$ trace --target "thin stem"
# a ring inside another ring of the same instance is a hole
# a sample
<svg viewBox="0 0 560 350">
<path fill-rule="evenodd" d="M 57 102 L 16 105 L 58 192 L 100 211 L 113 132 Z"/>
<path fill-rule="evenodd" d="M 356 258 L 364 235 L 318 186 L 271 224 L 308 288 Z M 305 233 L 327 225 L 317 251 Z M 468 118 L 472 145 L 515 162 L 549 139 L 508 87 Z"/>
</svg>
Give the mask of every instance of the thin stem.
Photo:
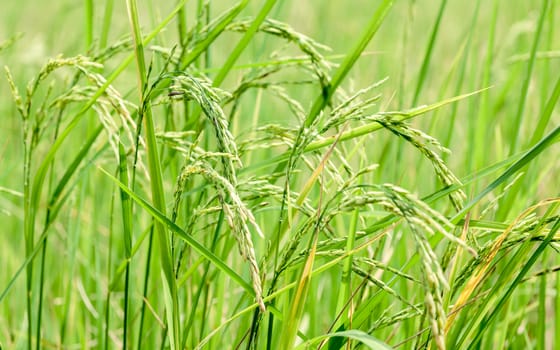
<svg viewBox="0 0 560 350">
<path fill-rule="evenodd" d="M 151 189 L 153 205 L 159 211 L 165 215 L 166 211 L 166 205 L 163 187 L 162 172 L 155 133 L 155 129 L 151 107 L 144 94 L 148 85 L 147 78 L 147 71 L 145 61 L 143 40 L 140 29 L 136 0 L 127 0 L 127 7 L 135 44 L 135 53 L 137 66 L 140 100 L 141 100 L 139 113 L 143 114 L 143 118 L 146 142 L 148 161 L 148 168 L 151 180 Z M 173 269 L 169 238 L 166 227 L 160 222 L 156 220 L 155 225 L 155 232 L 159 242 L 161 258 L 162 270 L 165 277 L 164 292 L 167 320 L 168 323 L 171 349 L 174 350 L 179 349 L 180 340 L 179 331 L 179 319 L 177 289 Z"/>
</svg>

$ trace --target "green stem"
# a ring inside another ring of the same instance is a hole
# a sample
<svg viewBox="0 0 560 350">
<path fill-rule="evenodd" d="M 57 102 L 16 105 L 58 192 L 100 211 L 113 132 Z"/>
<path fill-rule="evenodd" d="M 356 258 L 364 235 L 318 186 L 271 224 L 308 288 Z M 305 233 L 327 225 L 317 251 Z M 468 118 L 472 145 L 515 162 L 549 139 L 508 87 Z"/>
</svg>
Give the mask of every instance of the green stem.
<svg viewBox="0 0 560 350">
<path fill-rule="evenodd" d="M 93 42 L 93 33 L 94 11 L 94 7 L 93 0 L 85 0 L 85 42 L 86 50 L 90 50 Z"/>
<path fill-rule="evenodd" d="M 101 50 L 105 48 L 106 48 L 108 40 L 109 29 L 111 28 L 111 23 L 114 4 L 114 0 L 106 0 L 103 21 L 103 25 L 101 29 L 101 33 L 99 43 L 99 49 Z"/>
<path fill-rule="evenodd" d="M 521 126 L 523 119 L 525 107 L 528 95 L 529 86 L 534 66 L 536 53 L 544 24 L 549 4 L 549 0 L 543 0 L 539 20 L 532 47 L 525 77 L 520 94 L 517 112 L 513 122 L 514 132 L 510 137 L 511 143 L 510 155 L 516 153 L 521 143 L 519 141 Z"/>
<path fill-rule="evenodd" d="M 277 0 L 267 0 L 265 4 L 262 7 L 259 13 L 233 51 L 229 54 L 228 58 L 215 78 L 213 82 L 213 86 L 220 86 L 231 69 L 241 54 L 247 46 L 251 41 L 258 30 L 260 26 L 270 11 L 274 6 Z"/>
<path fill-rule="evenodd" d="M 127 349 L 127 345 L 129 324 L 130 271 L 131 248 L 132 244 L 132 224 L 133 220 L 132 215 L 132 203 L 130 198 L 127 193 L 121 190 L 121 201 L 123 228 L 123 239 L 124 243 L 126 264 L 125 277 L 124 298 L 123 302 L 124 306 L 123 331 L 123 349 Z M 128 168 L 126 158 L 126 154 L 123 145 L 119 143 L 119 178 L 122 183 L 128 186 L 129 181 Z"/>
<path fill-rule="evenodd" d="M 422 90 L 426 77 L 436 39 L 438 34 L 441 21 L 448 0 L 442 0 L 434 26 L 428 44 L 423 60 L 417 84 L 412 102 L 412 105 L 416 105 L 418 101 L 419 95 Z"/>
<path fill-rule="evenodd" d="M 137 7 L 135 0 L 127 0 L 127 7 L 135 44 L 135 53 L 137 65 L 140 99 L 140 113 L 144 114 L 143 118 L 146 142 L 148 161 L 148 169 L 151 180 L 152 206 L 165 215 L 166 211 L 166 207 L 163 186 L 162 173 L 155 133 L 155 129 L 151 107 L 144 94 L 147 83 L 147 72 L 144 54 L 144 47 L 139 23 Z M 162 272 L 165 278 L 164 291 L 164 301 L 166 309 L 167 323 L 169 329 L 170 345 L 172 350 L 179 349 L 179 319 L 177 289 L 176 285 L 170 248 L 169 236 L 166 228 L 161 222 L 155 221 L 155 232 L 159 242 L 162 268 Z"/>
<path fill-rule="evenodd" d="M 336 90 L 348 74 L 371 40 L 378 30 L 393 4 L 393 0 L 384 0 L 378 7 L 371 19 L 366 30 L 350 54 L 347 55 L 340 67 L 336 72 L 329 85 L 324 87 L 322 94 L 318 96 L 313 105 L 310 112 L 305 121 L 304 125 L 306 128 L 312 125 L 315 120 L 328 103 Z"/>
</svg>

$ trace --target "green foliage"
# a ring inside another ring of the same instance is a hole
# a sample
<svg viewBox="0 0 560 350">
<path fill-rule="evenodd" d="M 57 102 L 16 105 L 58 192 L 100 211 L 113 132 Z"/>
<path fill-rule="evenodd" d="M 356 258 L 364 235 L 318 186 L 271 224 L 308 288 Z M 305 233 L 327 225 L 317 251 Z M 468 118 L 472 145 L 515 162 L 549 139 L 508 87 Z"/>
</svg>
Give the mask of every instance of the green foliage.
<svg viewBox="0 0 560 350">
<path fill-rule="evenodd" d="M 556 254 L 560 237 L 558 162 L 560 77 L 555 66 L 559 28 L 554 19 L 558 1 L 477 1 L 475 5 L 437 0 L 331 2 L 327 1 L 177 1 L 174 7 L 155 1 L 87 1 L 78 6 L 29 4 L 46 15 L 35 21 L 26 1 L 2 10 L 0 53 L 5 72 L 0 103 L 4 123 L 0 133 L 0 218 L 4 224 L 0 252 L 0 348 L 191 349 L 390 349 L 553 348 L 560 328 L 559 260 Z M 63 32 L 50 29 L 61 22 L 74 28 Z"/>
</svg>

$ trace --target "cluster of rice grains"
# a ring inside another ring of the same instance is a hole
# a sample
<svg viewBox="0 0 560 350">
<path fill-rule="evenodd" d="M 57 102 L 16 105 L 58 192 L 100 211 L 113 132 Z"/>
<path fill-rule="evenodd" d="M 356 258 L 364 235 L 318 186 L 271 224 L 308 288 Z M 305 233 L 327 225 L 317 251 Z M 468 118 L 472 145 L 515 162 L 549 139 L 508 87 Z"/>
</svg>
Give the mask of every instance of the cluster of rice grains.
<svg viewBox="0 0 560 350">
<path fill-rule="evenodd" d="M 276 124 L 257 125 L 253 132 L 237 142 L 231 132 L 224 106 L 232 104 L 231 113 L 235 113 L 242 95 L 251 89 L 264 89 L 286 104 L 300 123 L 305 123 L 306 115 L 303 106 L 284 89 L 285 84 L 309 84 L 315 81 L 322 85 L 327 85 L 332 65 L 319 52 L 323 47 L 280 22 L 267 20 L 259 30 L 295 43 L 308 58 L 280 58 L 275 65 L 258 67 L 243 77 L 231 94 L 212 86 L 212 82 L 198 72 L 193 74 L 173 71 L 161 73 L 144 93 L 153 106 L 175 104 L 180 101 L 194 101 L 213 129 L 217 147 L 216 151 L 201 148 L 200 133 L 193 131 L 166 130 L 157 134 L 159 142 L 182 155 L 183 163 L 176 180 L 171 220 L 175 223 L 180 213 L 190 213 L 190 217 L 182 218 L 188 233 L 193 234 L 198 221 L 209 221 L 205 217 L 214 217 L 203 229 L 208 230 L 222 212 L 237 242 L 241 256 L 248 261 L 257 303 L 264 312 L 262 268 L 268 269 L 275 253 L 270 243 L 261 263 L 257 261 L 250 225 L 261 238 L 271 234 L 262 231 L 251 209 L 278 201 L 292 213 L 286 222 L 299 226 L 280 247 L 280 259 L 273 271 L 268 295 L 274 292 L 279 277 L 288 267 L 300 264 L 310 252 L 306 249 L 294 255 L 303 239 L 311 232 L 327 233 L 327 240 L 318 243 L 316 256 L 345 256 L 348 251 L 332 248 L 333 242 L 342 242 L 332 230 L 331 223 L 344 213 L 378 206 L 406 220 L 416 242 L 424 273 L 423 282 L 372 258 L 356 257 L 351 270 L 410 307 L 413 312 L 410 317 L 420 312 L 418 306 L 403 298 L 386 283 L 367 272 L 373 266 L 425 285 L 425 306 L 431 321 L 433 334 L 439 347 L 443 347 L 442 332 L 445 316 L 442 306 L 442 292 L 448 286 L 438 261 L 427 240 L 429 235 L 438 232 L 457 244 L 465 246 L 463 242 L 447 232 L 451 226 L 445 218 L 404 190 L 390 184 L 378 185 L 355 184 L 360 177 L 373 171 L 376 165 L 354 172 L 330 132 L 342 134 L 348 125 L 377 124 L 408 141 L 433 163 L 437 175 L 446 186 L 459 183 L 436 153 L 426 146 L 430 144 L 443 151 L 436 140 L 411 127 L 394 116 L 408 116 L 407 112 L 370 113 L 382 95 L 367 96 L 382 85 L 384 80 L 349 96 L 340 88 L 333 98 L 339 103 L 303 129 L 291 128 Z M 129 111 L 137 109 L 135 105 L 123 99 L 116 89 L 99 73 L 103 67 L 100 62 L 130 46 L 130 40 L 123 40 L 98 56 L 96 61 L 81 56 L 51 60 L 29 85 L 25 100 L 21 97 L 8 71 L 14 99 L 22 116 L 29 163 L 34 146 L 40 138 L 45 116 L 56 115 L 45 111 L 50 107 L 61 111 L 72 103 L 82 103 L 96 111 L 116 160 L 119 156 L 119 145 L 135 148 L 134 168 L 144 169 L 143 175 L 148 176 L 140 156 L 145 145 L 141 134 L 140 123 L 133 120 Z M 282 147 L 292 148 L 285 170 L 274 174 L 238 177 L 239 170 L 244 168 L 240 159 L 240 149 L 247 154 L 255 150 Z M 299 159 L 312 171 L 323 157 L 320 149 L 329 144 L 337 160 L 325 159 L 324 175 L 317 179 L 325 196 L 332 195 L 320 209 L 308 196 L 308 190 L 301 193 L 273 184 L 280 178 L 288 186 L 303 169 L 298 170 Z M 30 127 L 30 104 L 39 84 L 55 70 L 66 66 L 73 67 L 90 82 L 90 86 L 79 85 L 81 75 L 76 75 L 66 92 L 54 98 L 47 97 Z M 214 188 L 216 197 L 186 211 L 180 209 L 187 184 L 194 175 L 199 175 Z M 274 81 L 270 78 L 292 66 L 309 72 L 312 79 L 297 81 Z M 175 273 L 179 279 L 186 245 L 173 239 L 177 266 Z M 172 51 L 157 46 L 153 51 L 162 54 L 168 65 L 179 60 Z M 246 31 L 250 21 L 232 22 L 227 30 Z M 463 197 L 461 190 L 450 194 L 455 208 L 460 208 Z M 377 327 L 397 322 L 398 316 L 380 318 Z M 294 212 L 302 213 L 305 218 L 301 224 L 296 224 Z M 160 86 L 167 86 L 169 93 L 162 96 Z M 28 164 L 25 178 L 30 177 Z M 337 191 L 329 191 L 335 183 Z M 366 233 L 359 231 L 358 235 L 362 238 Z M 214 206 L 214 200 L 218 201 L 219 207 Z M 285 232 L 289 225 L 282 225 Z M 113 115 L 119 116 L 119 124 Z M 361 134 L 346 137 L 351 139 Z"/>
</svg>

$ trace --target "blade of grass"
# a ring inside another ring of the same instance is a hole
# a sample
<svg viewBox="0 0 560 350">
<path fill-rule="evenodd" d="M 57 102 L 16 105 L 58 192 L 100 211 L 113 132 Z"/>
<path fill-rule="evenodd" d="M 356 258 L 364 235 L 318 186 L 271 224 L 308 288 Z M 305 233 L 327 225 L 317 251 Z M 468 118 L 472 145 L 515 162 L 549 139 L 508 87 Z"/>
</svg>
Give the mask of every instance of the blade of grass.
<svg viewBox="0 0 560 350">
<path fill-rule="evenodd" d="M 49 207 L 53 209 L 50 212 L 50 220 L 48 221 L 36 243 L 31 253 L 16 271 L 0 295 L 0 302 L 4 299 L 13 286 L 18 277 L 23 271 L 33 260 L 41 249 L 45 241 L 50 228 L 58 214 L 62 206 L 69 197 L 61 194 L 75 171 L 82 160 L 100 132 L 103 129 L 102 126 L 92 134 L 69 167 L 53 192 L 49 201 Z M 93 158 L 94 159 L 98 158 L 106 148 L 102 148 Z"/>
<path fill-rule="evenodd" d="M 110 287 L 106 289 L 105 299 L 104 316 L 103 348 L 101 349 L 108 350 L 109 346 L 109 330 L 111 326 L 111 309 L 110 305 L 112 297 L 112 291 Z M 114 239 L 114 215 L 110 215 L 109 224 L 109 228 L 110 232 L 107 252 L 107 275 L 109 281 L 112 275 L 113 265 L 112 253 L 116 242 Z M 112 191 L 110 203 L 110 213 L 114 213 L 115 207 L 115 191 Z"/>
<path fill-rule="evenodd" d="M 474 140 L 472 146 L 473 148 L 474 169 L 480 169 L 486 162 L 486 141 L 489 136 L 488 130 L 482 127 L 491 125 L 491 112 L 489 109 L 489 94 L 485 94 L 481 96 L 480 103 L 480 107 L 477 114 L 476 125 L 479 126 L 474 136 Z M 499 9 L 499 0 L 494 0 L 493 10 L 490 28 L 488 36 L 488 42 L 486 48 L 486 57 L 482 77 L 482 86 L 489 86 L 491 79 L 491 74 L 494 57 L 494 45 L 496 34 L 496 28 Z"/>
<path fill-rule="evenodd" d="M 323 335 L 310 339 L 294 348 L 296 350 L 309 349 L 312 345 L 329 338 L 340 337 L 344 337 L 358 341 L 367 347 L 372 350 L 388 350 L 393 349 L 389 345 L 374 337 L 365 332 L 358 330 L 350 330 L 346 331 L 331 333 Z"/>
<path fill-rule="evenodd" d="M 205 287 L 210 284 L 208 276 L 210 270 L 210 266 L 211 262 L 209 260 L 204 269 L 204 273 L 201 279 L 200 286 L 194 298 L 194 305 L 198 305 L 200 298 Z M 194 337 L 194 330 L 192 326 L 195 320 L 195 316 L 197 308 L 193 307 L 190 313 L 184 328 L 183 335 L 182 344 L 182 348 L 186 348 L 186 344 L 188 333 L 189 331 L 193 330 L 193 339 Z M 222 210 L 219 215 L 220 217 L 216 226 L 213 237 L 212 242 L 211 252 L 215 251 L 218 240 L 219 235 L 223 221 L 224 220 L 220 218 L 225 215 Z"/>
<path fill-rule="evenodd" d="M 84 27 L 85 49 L 86 51 L 91 49 L 93 44 L 94 10 L 94 4 L 93 0 L 85 0 L 85 19 L 84 23 L 85 29 Z"/>
<path fill-rule="evenodd" d="M 291 307 L 288 315 L 285 319 L 283 323 L 281 339 L 281 348 L 287 349 L 293 346 L 303 314 L 311 277 L 310 275 L 315 257 L 319 232 L 315 229 L 309 244 L 309 253 L 300 274 L 298 287 L 293 298 L 290 303 Z M 319 164 L 303 187 L 296 201 L 297 206 L 302 204 L 323 171 L 327 161 L 332 154 L 344 129 L 341 129 L 337 136 L 337 139 L 327 151 Z M 293 216 L 284 222 L 287 224 L 281 229 L 281 233 L 288 228 L 289 223 L 294 219 Z M 320 221 L 320 214 L 318 208 L 317 216 L 317 220 Z M 271 246 L 279 246 L 274 241 Z M 319 190 L 322 192 L 322 188 Z"/>
<path fill-rule="evenodd" d="M 560 200 L 556 199 L 543 201 L 527 209 L 520 215 L 493 241 L 490 252 L 477 267 L 475 272 L 471 274 L 456 302 L 446 323 L 446 330 L 449 330 L 453 325 L 453 321 L 460 311 L 465 312 L 463 307 L 467 304 L 470 297 L 484 280 L 488 278 L 488 272 L 492 267 L 505 240 L 511 233 L 516 224 L 533 212 L 538 208 L 548 205 L 550 206 L 538 225 L 533 231 L 533 234 L 537 233 L 543 229 L 545 225 L 547 217 L 551 216 L 554 211 L 560 204 Z M 523 244 L 520 247 L 511 258 L 511 262 L 504 269 L 500 271 L 498 278 L 493 284 L 486 297 L 476 306 L 475 314 L 467 314 L 467 324 L 463 325 L 459 328 L 455 327 L 456 333 L 447 339 L 453 346 L 461 348 L 463 343 L 470 338 L 473 332 L 481 331 L 480 325 L 485 315 L 493 309 L 495 310 L 495 302 L 501 291 L 500 291 L 512 278 L 514 273 L 518 270 L 517 267 L 525 262 L 525 257 L 530 251 L 532 247 L 532 242 L 528 241 Z M 464 331 L 460 338 L 457 342 L 456 336 Z"/>
<path fill-rule="evenodd" d="M 537 24 L 537 29 L 534 38 L 529 61 L 527 65 L 527 70 L 525 74 L 522 87 L 520 92 L 519 101 L 517 112 L 514 118 L 514 122 L 513 124 L 514 130 L 510 138 L 510 154 L 514 154 L 518 150 L 521 143 L 519 139 L 524 118 L 525 107 L 528 96 L 528 92 L 535 62 L 535 58 L 546 16 L 550 0 L 543 0 L 541 10 Z"/>
<path fill-rule="evenodd" d="M 560 334 L 560 293 L 556 293 L 553 304 L 555 319 L 554 326 L 553 330 L 556 332 L 553 334 Z M 556 281 L 555 287 L 556 286 L 556 291 L 560 290 L 560 273 L 557 273 L 555 277 Z M 557 263 L 559 261 L 558 256 L 556 259 Z"/>
<path fill-rule="evenodd" d="M 36 213 L 39 205 L 44 182 L 46 174 L 54 157 L 66 139 L 76 127 L 82 118 L 90 108 L 94 105 L 97 100 L 106 90 L 110 85 L 125 69 L 134 59 L 134 54 L 132 53 L 124 59 L 111 75 L 107 79 L 107 80 L 83 106 L 74 116 L 49 149 L 38 166 L 33 181 L 30 194 L 29 217 L 36 217 Z M 176 7 L 169 16 L 164 19 L 160 25 L 151 32 L 144 40 L 143 45 L 148 44 L 174 17 L 180 7 Z M 30 220 L 25 229 L 27 235 L 35 231 L 35 220 Z M 182 5 L 187 0 L 182 0 Z"/>
<path fill-rule="evenodd" d="M 87 154 L 103 130 L 103 125 L 99 125 L 85 142 L 83 146 L 72 162 L 70 164 L 60 179 L 50 198 L 48 202 L 48 207 L 54 211 L 50 213 L 56 215 L 52 218 L 56 217 L 57 210 L 53 210 L 61 205 L 60 201 L 63 197 L 62 198 L 62 194 L 68 185 L 71 179 L 74 175 L 78 169 L 80 165 L 84 160 Z"/>
<path fill-rule="evenodd" d="M 537 350 L 546 350 L 546 332 L 547 326 L 546 322 L 547 316 L 547 292 L 547 274 L 543 274 L 539 279 L 538 302 L 538 309 L 537 332 Z M 546 259 L 546 252 L 543 252 L 543 261 L 547 260 Z"/>
<path fill-rule="evenodd" d="M 135 45 L 135 53 L 137 65 L 140 100 L 140 109 L 138 113 L 142 113 L 144 126 L 149 170 L 152 199 L 154 208 L 165 215 L 166 211 L 165 195 L 163 188 L 162 171 L 155 133 L 155 128 L 150 103 L 146 101 L 145 90 L 148 85 L 143 42 L 139 21 L 136 0 L 126 0 L 127 8 Z M 164 303 L 166 307 L 167 325 L 171 350 L 180 350 L 180 337 L 179 304 L 173 264 L 169 238 L 166 227 L 159 221 L 154 226 L 159 243 L 162 273 L 165 277 L 164 290 Z"/>
<path fill-rule="evenodd" d="M 143 273 L 143 281 L 142 300 L 143 300 L 140 312 L 140 317 L 138 337 L 137 344 L 138 345 L 137 349 L 142 350 L 144 347 L 143 341 L 144 335 L 147 310 L 149 307 L 147 300 L 148 296 L 149 284 L 150 274 L 151 276 L 152 255 L 154 243 L 154 220 L 152 220 L 152 223 L 149 228 L 149 236 L 147 252 L 147 257 L 145 267 Z"/>
<path fill-rule="evenodd" d="M 311 281 L 311 275 L 315 258 L 318 238 L 318 231 L 316 230 L 313 235 L 310 242 L 310 250 L 298 280 L 296 291 L 289 305 L 291 305 L 288 315 L 284 319 L 282 323 L 283 325 L 280 340 L 280 349 L 290 349 L 293 347 L 304 310 Z"/>
<path fill-rule="evenodd" d="M 98 168 L 102 172 L 118 185 L 138 204 L 154 217 L 155 220 L 165 225 L 182 239 L 196 251 L 212 263 L 220 270 L 241 286 L 249 295 L 254 296 L 254 291 L 251 285 L 247 282 L 239 275 L 234 271 L 223 261 L 192 237 L 166 216 L 151 205 L 147 201 L 143 199 L 102 168 Z"/>
<path fill-rule="evenodd" d="M 447 196 L 452 192 L 465 187 L 470 184 L 483 178 L 512 163 L 521 158 L 521 154 L 506 159 L 502 161 L 487 167 L 473 174 L 461 179 L 461 185 L 448 186 L 420 199 L 428 204 L 433 204 L 438 200 Z M 399 219 L 394 214 L 390 214 L 365 229 L 365 234 L 371 234 L 389 226 L 394 223 Z M 490 229 L 506 229 L 503 225 L 489 222 L 474 220 L 470 219 L 471 226 L 480 223 L 481 228 Z M 464 221 L 461 219 L 455 224 L 462 225 Z"/>
<path fill-rule="evenodd" d="M 202 53 L 206 51 L 211 44 L 216 40 L 225 29 L 229 23 L 231 23 L 237 16 L 247 5 L 249 1 L 247 0 L 241 0 L 235 7 L 231 8 L 213 28 L 207 35 L 206 38 L 199 43 L 183 58 L 181 66 L 182 70 L 186 69 L 189 65 L 197 59 Z"/>
<path fill-rule="evenodd" d="M 288 66 L 311 63 L 312 59 L 308 56 L 298 56 L 294 57 L 273 59 L 271 57 L 267 60 L 256 60 L 247 63 L 237 64 L 231 67 L 231 70 L 244 70 L 258 68 Z M 335 61 L 344 59 L 346 56 L 342 54 L 335 54 L 331 55 L 325 55 L 324 58 L 329 61 Z M 200 72 L 205 73 L 217 73 L 223 68 L 219 67 L 209 67 L 207 68 L 200 68 Z M 359 57 L 364 57 L 384 54 L 384 52 L 374 51 L 365 51 Z"/>
<path fill-rule="evenodd" d="M 239 57 L 256 34 L 260 26 L 270 11 L 274 6 L 278 0 L 267 0 L 265 4 L 261 8 L 259 13 L 236 46 L 233 51 L 229 54 L 227 59 L 219 71 L 217 75 L 213 80 L 213 86 L 218 87 L 221 85 Z M 193 119 L 198 121 L 201 109 L 197 107 Z"/>
<path fill-rule="evenodd" d="M 439 8 L 437 17 L 429 39 L 425 54 L 422 63 L 417 84 L 412 101 L 412 105 L 416 105 L 418 101 L 419 96 L 425 82 L 428 69 L 430 64 L 434 46 L 439 32 L 439 29 L 445 8 L 446 8 L 447 0 L 442 0 Z"/>
<path fill-rule="evenodd" d="M 494 306 L 491 311 L 482 321 L 480 325 L 480 329 L 485 329 L 491 323 L 492 323 L 499 313 L 504 305 L 509 299 L 514 290 L 517 288 L 534 264 L 539 257 L 544 253 L 544 251 L 551 242 L 553 237 L 560 228 L 560 218 L 555 220 L 555 222 L 547 236 L 539 245 L 527 262 L 523 265 L 522 269 L 518 274 L 505 293 Z M 480 331 L 475 334 L 471 344 L 475 344 L 480 340 L 484 333 Z M 556 201 L 552 206 L 550 211 L 553 211 L 559 207 L 560 207 L 560 202 Z"/>
<path fill-rule="evenodd" d="M 177 28 L 179 39 L 179 40 L 181 47 L 186 47 L 188 43 L 187 42 L 187 38 L 188 30 L 187 23 L 186 6 L 187 5 L 183 4 L 177 14 Z"/>
<path fill-rule="evenodd" d="M 352 278 L 352 255 L 349 255 L 347 259 L 344 262 L 342 273 L 341 282 L 341 287 L 338 297 L 338 304 L 337 310 L 341 310 L 339 311 L 342 312 L 343 308 L 348 302 L 349 299 L 352 294 L 352 287 L 351 282 Z M 349 227 L 348 228 L 348 235 L 346 245 L 346 251 L 350 251 L 354 249 L 356 234 L 357 226 L 359 218 L 359 210 L 355 209 L 352 215 Z M 333 329 L 338 329 L 338 325 L 334 325 Z M 345 318 L 341 318 L 342 321 Z"/>
<path fill-rule="evenodd" d="M 542 138 L 551 118 L 553 112 L 557 103 L 560 98 L 560 75 L 548 100 L 539 119 L 537 127 L 534 131 L 531 140 L 531 144 L 535 144 Z M 504 218 L 507 214 L 509 208 L 511 208 L 517 197 L 520 191 L 526 183 L 522 177 L 509 190 L 507 195 L 503 199 L 498 209 L 497 216 L 499 218 Z M 527 164 L 520 171 L 525 171 L 527 167 Z"/>
<path fill-rule="evenodd" d="M 451 220 L 452 223 L 457 224 L 459 220 L 463 218 L 468 211 L 489 193 L 502 184 L 513 175 L 523 169 L 541 153 L 559 140 L 557 140 L 560 135 L 560 126 L 559 126 L 546 136 L 523 155 L 523 157 L 510 166 L 507 170 L 483 190 L 474 198 L 466 204 L 463 209 L 454 216 Z"/>
<path fill-rule="evenodd" d="M 556 22 L 555 11 L 556 11 L 555 2 L 552 0 L 547 16 L 548 28 L 543 30 L 546 34 L 545 42 L 546 50 L 552 50 L 556 44 L 554 36 L 554 30 Z M 550 68 L 551 64 L 550 60 L 545 60 L 542 64 L 542 69 L 546 73 L 542 75 L 541 90 L 542 91 L 541 98 L 541 106 L 546 106 L 551 81 L 550 80 L 552 76 Z M 543 136 L 550 119 L 543 115 L 539 120 L 536 128 L 529 144 L 534 144 Z M 539 59 L 539 51 L 536 54 L 536 59 Z"/>
<path fill-rule="evenodd" d="M 318 267 L 311 272 L 310 277 L 312 278 L 317 275 L 322 273 L 335 266 L 345 259 L 349 255 L 353 255 L 361 251 L 386 234 L 382 233 L 350 251 L 345 253 L 330 260 L 326 263 Z M 226 326 L 236 319 L 255 310 L 255 308 L 259 307 L 258 303 L 253 303 L 221 323 L 219 326 L 212 331 L 199 343 L 195 349 L 202 349 L 208 341 Z M 287 284 L 283 287 L 263 298 L 263 302 L 269 303 L 283 294 L 298 286 L 298 280 Z M 266 309 L 271 310 L 270 305 Z"/>
<path fill-rule="evenodd" d="M 485 88 L 469 93 L 453 97 L 431 104 L 403 111 L 387 112 L 381 114 L 388 114 L 393 115 L 396 121 L 404 121 L 427 113 L 447 105 L 467 98 L 488 90 L 490 88 Z M 340 137 L 340 141 L 345 141 L 357 138 L 377 131 L 383 129 L 382 125 L 374 121 L 351 129 L 344 132 Z M 264 168 L 270 166 L 287 161 L 290 155 L 289 151 L 279 156 L 274 157 L 264 162 L 259 163 L 242 168 L 239 172 L 241 174 L 246 172 Z M 312 152 L 331 145 L 335 142 L 337 135 L 330 136 L 318 141 L 314 141 L 305 147 L 303 153 Z"/>
<path fill-rule="evenodd" d="M 467 36 L 464 53 L 461 64 L 460 65 L 455 87 L 454 95 L 458 95 L 462 89 L 464 83 L 468 65 L 470 61 L 470 54 L 473 37 L 473 32 L 472 28 L 475 28 L 479 17 L 480 0 L 477 0 L 475 6 L 474 13 L 471 19 Z M 453 104 L 451 107 L 451 113 L 449 117 L 449 123 L 446 127 L 448 131 L 443 143 L 443 147 L 449 147 L 455 130 L 456 130 L 455 124 L 459 104 Z M 472 158 L 467 156 L 467 173 L 472 169 Z M 469 139 L 472 140 L 475 133 L 472 127 L 468 129 L 471 135 Z M 445 162 L 447 159 L 447 155 L 442 156 Z M 469 102 L 474 103 L 472 99 Z"/>
<path fill-rule="evenodd" d="M 105 8 L 103 19 L 103 23 L 101 28 L 101 32 L 99 42 L 99 49 L 102 50 L 107 46 L 109 31 L 111 27 L 112 15 L 113 14 L 114 0 L 106 0 L 104 8 Z"/>
<path fill-rule="evenodd" d="M 264 20 L 278 0 L 267 0 L 262 6 L 257 16 L 253 21 L 250 26 L 236 46 L 233 51 L 229 54 L 227 59 L 213 81 L 213 86 L 220 86 L 230 71 L 241 54 L 252 40 Z"/>
<path fill-rule="evenodd" d="M 79 165 L 83 162 L 87 154 L 103 129 L 101 124 L 88 138 L 79 152 L 65 172 L 52 193 L 48 202 L 48 204 L 44 227 L 46 231 L 55 220 L 58 215 L 60 207 L 68 197 L 61 197 L 62 192 L 68 184 L 70 180 L 77 170 Z M 41 348 L 42 343 L 41 339 L 42 325 L 43 302 L 45 258 L 46 256 L 47 241 L 48 237 L 46 235 L 44 239 L 38 246 L 42 246 L 40 269 L 40 273 L 39 294 L 37 311 L 36 340 L 37 338 L 36 346 L 37 350 Z M 51 167 L 49 183 L 49 188 L 54 187 L 54 172 Z M 57 122 L 57 130 L 59 126 Z M 54 138 L 56 138 L 57 131 Z M 98 152 L 98 155 L 102 154 Z"/>
<path fill-rule="evenodd" d="M 336 90 L 348 74 L 371 40 L 378 30 L 393 4 L 393 0 L 384 0 L 378 7 L 367 26 L 367 28 L 360 38 L 353 50 L 346 57 L 335 73 L 329 85 L 325 87 L 321 95 L 317 97 L 303 125 L 305 128 L 310 127 L 328 103 Z"/>
<path fill-rule="evenodd" d="M 345 324 L 348 320 L 348 328 L 350 328 L 352 324 L 353 301 L 352 284 L 352 272 L 353 256 L 348 254 L 348 257 L 344 260 L 341 275 L 341 287 L 338 292 L 338 297 L 336 309 L 340 315 L 334 323 L 330 326 L 329 331 L 333 329 L 337 330 L 341 330 L 345 328 Z M 348 228 L 348 235 L 346 243 L 346 251 L 348 252 L 354 249 L 356 237 L 357 224 L 359 219 L 359 210 L 355 209 L 350 220 L 350 224 Z M 343 345 L 339 342 L 340 338 L 328 338 L 328 342 L 326 344 L 328 349 L 335 349 Z M 325 344 L 326 339 L 323 339 L 318 348 L 320 350 Z M 349 341 L 346 348 L 350 349 L 351 345 Z M 346 312 L 346 307 L 348 307 L 348 311 Z"/>
<path fill-rule="evenodd" d="M 123 238 L 126 263 L 125 278 L 124 282 L 125 284 L 124 290 L 123 307 L 123 349 L 127 349 L 129 323 L 130 323 L 129 307 L 130 289 L 130 261 L 131 257 L 132 235 L 133 218 L 132 215 L 132 204 L 130 198 L 126 192 L 121 189 L 121 207 L 123 227 Z M 128 167 L 126 159 L 126 155 L 122 143 L 119 143 L 119 178 L 123 185 L 128 186 L 129 182 Z"/>
</svg>

